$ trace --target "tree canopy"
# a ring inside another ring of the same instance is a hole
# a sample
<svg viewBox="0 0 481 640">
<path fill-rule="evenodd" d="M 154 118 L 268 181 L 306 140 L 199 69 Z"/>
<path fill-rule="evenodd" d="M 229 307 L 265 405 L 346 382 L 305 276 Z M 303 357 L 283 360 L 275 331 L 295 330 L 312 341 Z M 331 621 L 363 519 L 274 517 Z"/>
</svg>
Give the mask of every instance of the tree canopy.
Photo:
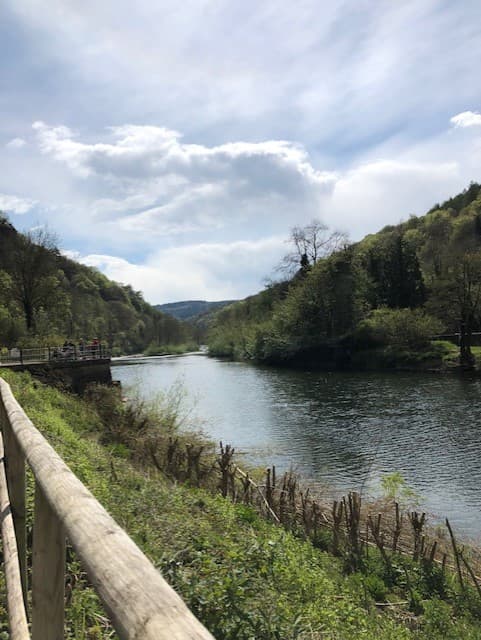
<svg viewBox="0 0 481 640">
<path fill-rule="evenodd" d="M 320 223 L 293 229 L 289 240 L 293 250 L 285 257 L 284 265 L 296 265 L 296 273 L 287 281 L 220 311 L 209 335 L 213 352 L 276 362 L 294 360 L 302 353 L 319 351 L 333 344 L 344 347 L 344 352 L 390 344 L 403 349 L 419 349 L 427 345 L 427 338 L 443 332 L 460 334 L 461 362 L 467 365 L 472 361 L 470 342 L 472 331 L 481 330 L 481 186 L 473 182 L 466 190 L 432 209 L 423 217 L 412 217 L 396 226 L 389 226 L 353 245 L 347 245 L 345 236 L 331 231 Z M 404 332 L 407 338 L 403 341 L 399 336 Z"/>
<path fill-rule="evenodd" d="M 189 326 L 147 304 L 140 293 L 129 286 L 111 281 L 98 271 L 69 259 L 58 250 L 55 235 L 42 229 L 25 234 L 18 233 L 10 223 L 7 216 L 0 212 L 0 348 L 21 345 L 27 346 L 50 342 L 58 343 L 67 338 L 76 340 L 97 338 L 110 346 L 117 353 L 130 353 L 144 350 L 149 345 L 181 344 L 191 338 L 191 330 Z"/>
</svg>

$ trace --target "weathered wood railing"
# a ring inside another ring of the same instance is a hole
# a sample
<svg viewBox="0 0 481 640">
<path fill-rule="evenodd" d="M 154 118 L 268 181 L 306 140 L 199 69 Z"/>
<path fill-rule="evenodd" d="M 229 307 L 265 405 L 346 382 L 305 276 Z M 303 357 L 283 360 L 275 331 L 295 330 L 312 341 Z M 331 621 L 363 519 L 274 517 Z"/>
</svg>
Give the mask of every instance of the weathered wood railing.
<svg viewBox="0 0 481 640">
<path fill-rule="evenodd" d="M 31 637 L 35 640 L 59 640 L 64 637 L 64 602 L 66 538 L 70 543 L 81 561 L 108 614 L 117 633 L 122 640 L 213 640 L 213 636 L 205 629 L 147 558 L 67 466 L 32 423 L 14 397 L 8 384 L 0 377 L 0 421 L 4 445 L 0 450 L 0 508 L 11 640 L 26 640 L 30 638 L 25 606 L 28 602 L 27 581 L 25 473 L 25 463 L 29 464 L 35 479 L 35 501 L 33 535 L 31 592 Z"/>
</svg>

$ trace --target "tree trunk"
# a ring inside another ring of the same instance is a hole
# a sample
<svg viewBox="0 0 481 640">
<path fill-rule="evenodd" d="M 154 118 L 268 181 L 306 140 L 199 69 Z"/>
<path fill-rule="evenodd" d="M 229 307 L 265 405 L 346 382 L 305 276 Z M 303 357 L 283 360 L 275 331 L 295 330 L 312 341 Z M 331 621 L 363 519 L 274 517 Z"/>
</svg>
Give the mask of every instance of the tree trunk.
<svg viewBox="0 0 481 640">
<path fill-rule="evenodd" d="M 25 319 L 27 328 L 29 331 L 34 328 L 34 313 L 32 304 L 27 300 L 26 299 L 23 303 Z"/>
<path fill-rule="evenodd" d="M 473 369 L 475 364 L 475 360 L 471 350 L 471 344 L 472 332 L 471 323 L 463 319 L 460 324 L 460 364 L 463 369 L 468 370 Z"/>
</svg>

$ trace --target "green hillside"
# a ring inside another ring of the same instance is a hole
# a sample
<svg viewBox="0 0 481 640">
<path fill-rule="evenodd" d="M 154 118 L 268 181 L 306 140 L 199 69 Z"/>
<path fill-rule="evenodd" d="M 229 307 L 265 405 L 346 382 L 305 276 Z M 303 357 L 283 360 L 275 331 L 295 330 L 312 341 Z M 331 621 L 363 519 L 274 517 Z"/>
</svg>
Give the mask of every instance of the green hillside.
<svg viewBox="0 0 481 640">
<path fill-rule="evenodd" d="M 197 320 L 198 317 L 236 302 L 235 300 L 220 301 L 189 300 L 155 305 L 155 308 L 164 313 L 166 313 L 180 320 L 187 321 Z"/>
<path fill-rule="evenodd" d="M 190 338 L 188 327 L 169 315 L 161 313 L 145 302 L 140 292 L 134 291 L 132 287 L 111 281 L 97 270 L 78 263 L 62 255 L 56 247 L 55 239 L 46 231 L 39 231 L 24 235 L 16 231 L 5 216 L 0 213 L 0 347 L 9 348 L 16 345 L 25 347 L 48 343 L 57 344 L 67 338 L 75 340 L 82 338 L 88 340 L 96 337 L 113 349 L 114 353 L 131 353 L 141 351 L 149 345 L 179 344 Z"/>
<path fill-rule="evenodd" d="M 305 255 L 300 257 L 298 271 L 290 280 L 272 285 L 264 291 L 219 312 L 209 336 L 210 353 L 278 364 L 309 366 L 405 366 L 438 367 L 453 358 L 453 346 L 445 342 L 432 342 L 433 335 L 460 333 L 462 367 L 471 367 L 474 363 L 471 334 L 481 328 L 481 185 L 473 183 L 462 193 L 434 207 L 423 217 L 412 216 L 405 222 L 384 229 L 314 262 Z"/>
</svg>

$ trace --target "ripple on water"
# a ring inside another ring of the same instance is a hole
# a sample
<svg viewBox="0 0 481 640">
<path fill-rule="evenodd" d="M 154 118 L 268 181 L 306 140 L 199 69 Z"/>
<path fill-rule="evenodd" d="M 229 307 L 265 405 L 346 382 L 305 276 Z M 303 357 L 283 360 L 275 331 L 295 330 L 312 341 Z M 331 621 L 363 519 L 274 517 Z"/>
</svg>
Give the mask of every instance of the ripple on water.
<svg viewBox="0 0 481 640">
<path fill-rule="evenodd" d="M 126 385 L 138 379 L 147 397 L 181 379 L 193 397 L 198 399 L 196 411 L 202 417 L 203 429 L 215 439 L 229 442 L 248 453 L 252 460 L 264 464 L 273 463 L 282 468 L 295 467 L 307 477 L 343 490 L 356 489 L 362 485 L 375 492 L 382 474 L 399 471 L 423 498 L 427 511 L 446 515 L 463 532 L 476 538 L 481 528 L 481 468 L 479 464 L 481 411 L 481 382 L 432 375 L 357 373 L 309 373 L 250 366 L 242 363 L 223 362 L 198 356 L 166 359 L 146 359 L 136 365 L 114 367 L 114 376 Z"/>
</svg>

